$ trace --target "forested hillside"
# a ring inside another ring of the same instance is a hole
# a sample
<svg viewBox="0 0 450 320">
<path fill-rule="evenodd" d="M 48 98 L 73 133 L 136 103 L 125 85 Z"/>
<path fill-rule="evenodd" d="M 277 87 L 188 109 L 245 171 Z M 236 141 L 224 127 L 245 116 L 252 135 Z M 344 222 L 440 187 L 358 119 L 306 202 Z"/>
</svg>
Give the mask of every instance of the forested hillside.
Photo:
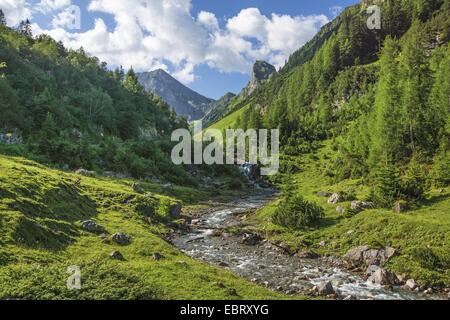
<svg viewBox="0 0 450 320">
<path fill-rule="evenodd" d="M 169 156 L 171 148 L 170 133 L 176 128 L 188 126 L 181 120 L 177 120 L 176 116 L 160 98 L 147 93 L 139 84 L 133 70 L 129 70 L 126 74 L 123 70 L 109 71 L 105 63 L 100 62 L 97 58 L 88 56 L 82 48 L 78 50 L 67 50 L 63 45 L 44 35 L 33 37 L 29 23 L 25 22 L 16 30 L 0 24 L 0 115 L 0 133 L 3 140 L 9 142 L 9 146 L 1 145 L 3 153 L 26 156 L 44 163 L 55 165 L 61 168 L 74 169 L 82 168 L 100 171 L 112 171 L 118 174 L 129 174 L 136 178 L 151 177 L 165 178 L 181 182 L 188 180 L 183 168 L 173 166 Z"/>
<path fill-rule="evenodd" d="M 410 1 L 381 1 L 382 30 L 371 30 L 367 27 L 366 2 L 347 9 L 334 21 L 328 25 L 309 43 L 293 55 L 285 67 L 265 85 L 242 104 L 251 106 L 231 123 L 225 122 L 230 126 L 249 128 L 280 128 L 283 154 L 296 156 L 315 151 L 322 141 L 332 139 L 335 152 L 334 162 L 326 173 L 335 181 L 351 178 L 364 177 L 365 181 L 373 185 L 373 200 L 382 206 L 390 206 L 395 199 L 416 200 L 422 196 L 425 189 L 423 175 L 432 176 L 436 185 L 445 185 L 449 183 L 449 112 L 450 36 L 450 1 L 433 0 L 429 1 L 414 0 Z"/>
</svg>

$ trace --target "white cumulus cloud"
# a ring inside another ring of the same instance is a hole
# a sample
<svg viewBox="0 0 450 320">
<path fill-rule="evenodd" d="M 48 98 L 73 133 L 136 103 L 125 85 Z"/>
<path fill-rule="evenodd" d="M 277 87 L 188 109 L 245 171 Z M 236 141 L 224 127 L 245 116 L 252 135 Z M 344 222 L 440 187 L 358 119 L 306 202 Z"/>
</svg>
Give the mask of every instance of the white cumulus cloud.
<svg viewBox="0 0 450 320">
<path fill-rule="evenodd" d="M 30 8 L 26 2 L 26 0 L 0 0 L 0 9 L 2 9 L 6 17 L 7 25 L 14 26 L 20 23 L 21 21 L 32 17 L 32 13 Z"/>
<path fill-rule="evenodd" d="M 258 8 L 246 8 L 233 17 L 220 21 L 214 13 L 202 11 L 193 16 L 191 0 L 131 0 L 123 1 L 101 0 L 89 0 L 87 8 L 94 17 L 96 13 L 110 14 L 114 19 L 114 25 L 107 25 L 103 19 L 97 18 L 92 29 L 82 32 L 67 29 L 67 24 L 71 21 L 71 17 L 65 9 L 70 4 L 70 0 L 41 0 L 42 6 L 57 11 L 53 18 L 52 29 L 44 30 L 34 24 L 34 33 L 46 33 L 70 47 L 76 49 L 82 46 L 87 52 L 98 57 L 112 66 L 122 65 L 126 68 L 132 67 L 138 71 L 146 71 L 162 68 L 169 71 L 179 80 L 186 84 L 195 80 L 195 67 L 204 64 L 221 72 L 234 72 L 249 73 L 255 60 L 265 60 L 280 68 L 289 56 L 314 36 L 321 26 L 328 22 L 328 18 L 324 15 L 295 16 L 274 14 L 265 17 Z M 0 4 L 6 2 L 16 3 L 17 1 L 0 0 Z M 27 8 L 23 0 L 22 7 Z"/>
</svg>

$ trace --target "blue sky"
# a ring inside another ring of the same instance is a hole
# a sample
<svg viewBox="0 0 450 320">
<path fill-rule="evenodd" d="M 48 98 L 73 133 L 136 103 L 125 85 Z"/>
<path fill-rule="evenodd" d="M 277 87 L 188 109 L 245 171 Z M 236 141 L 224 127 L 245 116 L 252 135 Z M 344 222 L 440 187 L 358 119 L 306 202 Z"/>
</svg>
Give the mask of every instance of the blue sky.
<svg viewBox="0 0 450 320">
<path fill-rule="evenodd" d="M 13 2 L 6 0 L 0 0 L 0 6 L 6 13 L 10 26 L 25 17 L 31 17 L 34 33 L 47 33 L 73 48 L 84 47 L 87 52 L 97 56 L 112 68 L 118 65 L 131 66 L 138 71 L 149 71 L 158 68 L 163 68 L 189 87 L 208 97 L 217 98 L 230 91 L 237 94 L 249 80 L 251 66 L 256 59 L 265 60 L 280 68 L 288 56 L 305 43 L 326 23 L 334 18 L 334 9 L 343 8 L 359 2 L 355 0 L 322 0 L 318 1 L 304 0 L 17 0 Z M 72 5 L 78 6 L 81 12 L 79 29 L 73 25 L 75 14 Z"/>
</svg>

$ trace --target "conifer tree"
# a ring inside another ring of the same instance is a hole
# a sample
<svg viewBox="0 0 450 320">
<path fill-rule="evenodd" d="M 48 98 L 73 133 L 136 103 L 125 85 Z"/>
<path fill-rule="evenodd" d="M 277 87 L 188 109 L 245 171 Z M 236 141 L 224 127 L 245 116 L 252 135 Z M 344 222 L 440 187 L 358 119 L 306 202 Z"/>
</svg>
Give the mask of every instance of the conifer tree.
<svg viewBox="0 0 450 320">
<path fill-rule="evenodd" d="M 135 72 L 134 72 L 133 68 L 130 68 L 130 69 L 127 73 L 124 80 L 124 87 L 129 91 L 133 93 L 142 93 L 144 90 L 142 86 L 139 82 Z"/>
<path fill-rule="evenodd" d="M 388 37 L 385 44 L 381 58 L 381 64 L 380 77 L 377 89 L 373 117 L 371 127 L 372 136 L 371 137 L 372 144 L 371 144 L 369 164 L 373 167 L 380 163 L 383 158 L 392 161 L 397 162 L 402 159 L 402 147 L 401 126 L 400 98 L 398 84 L 398 76 L 396 59 L 398 47 L 397 42 Z"/>
<path fill-rule="evenodd" d="M 6 24 L 6 18 L 4 13 L 2 9 L 0 9 L 0 25 L 6 26 L 7 22 Z"/>
</svg>

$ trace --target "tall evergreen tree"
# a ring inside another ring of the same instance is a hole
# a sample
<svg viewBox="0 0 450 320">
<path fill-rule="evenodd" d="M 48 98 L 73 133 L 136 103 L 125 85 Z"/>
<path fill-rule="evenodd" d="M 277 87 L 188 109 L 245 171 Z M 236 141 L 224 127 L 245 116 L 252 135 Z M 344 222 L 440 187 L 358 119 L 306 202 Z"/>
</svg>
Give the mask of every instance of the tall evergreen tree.
<svg viewBox="0 0 450 320">
<path fill-rule="evenodd" d="M 31 25 L 31 23 L 29 19 L 27 19 L 25 20 L 20 22 L 18 29 L 19 32 L 23 35 L 30 39 L 33 37 Z"/>
<path fill-rule="evenodd" d="M 127 73 L 124 80 L 124 87 L 128 90 L 133 93 L 140 93 L 144 92 L 144 88 L 142 86 L 139 82 L 137 76 L 132 67 L 131 67 Z"/>
<path fill-rule="evenodd" d="M 2 9 L 0 9 L 0 25 L 6 26 L 5 25 L 7 24 L 5 15 Z"/>
<path fill-rule="evenodd" d="M 388 37 L 386 41 L 380 61 L 381 68 L 380 73 L 380 77 L 376 94 L 374 113 L 373 116 L 371 146 L 369 163 L 374 168 L 384 157 L 386 161 L 391 162 L 392 161 L 397 162 L 402 159 L 402 145 L 401 126 L 400 97 L 398 83 L 398 75 L 396 59 L 398 50 L 398 45 L 396 41 Z"/>
<path fill-rule="evenodd" d="M 402 51 L 399 69 L 400 84 L 402 95 L 402 113 L 405 133 L 405 141 L 408 141 L 407 149 L 410 156 L 417 150 L 426 150 L 432 147 L 434 138 L 433 134 L 433 124 L 427 121 L 427 115 L 430 113 L 428 101 L 427 102 L 430 89 L 430 71 L 426 54 L 429 43 L 426 30 L 424 31 L 420 22 L 415 21 L 410 30 Z"/>
</svg>

